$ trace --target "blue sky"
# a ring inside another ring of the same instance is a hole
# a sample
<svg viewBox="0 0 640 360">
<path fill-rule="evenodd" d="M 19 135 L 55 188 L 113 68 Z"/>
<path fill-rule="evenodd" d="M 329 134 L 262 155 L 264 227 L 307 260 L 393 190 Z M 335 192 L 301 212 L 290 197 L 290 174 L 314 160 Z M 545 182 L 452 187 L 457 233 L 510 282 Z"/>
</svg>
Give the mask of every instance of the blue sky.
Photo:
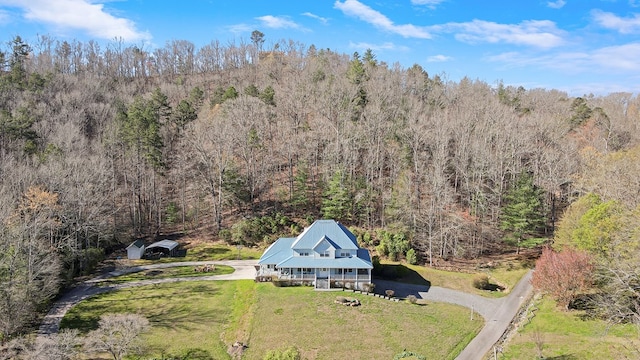
<svg viewBox="0 0 640 360">
<path fill-rule="evenodd" d="M 640 0 L 305 0 L 184 0 L 178 1 L 142 0 L 0 0 L 0 41 L 6 43 L 18 34 L 29 43 L 35 43 L 38 34 L 50 35 L 60 40 L 97 40 L 106 44 L 117 37 L 151 51 L 171 40 L 189 40 L 199 47 L 217 39 L 223 44 L 243 41 L 248 43 L 253 29 L 265 33 L 265 48 L 283 39 L 349 54 L 372 49 L 378 60 L 392 64 L 397 63 L 406 68 L 416 63 L 426 69 L 430 75 L 438 74 L 454 82 L 465 76 L 492 84 L 502 81 L 507 85 L 561 89 L 575 96 L 592 93 L 598 95 L 622 91 L 640 94 Z"/>
</svg>

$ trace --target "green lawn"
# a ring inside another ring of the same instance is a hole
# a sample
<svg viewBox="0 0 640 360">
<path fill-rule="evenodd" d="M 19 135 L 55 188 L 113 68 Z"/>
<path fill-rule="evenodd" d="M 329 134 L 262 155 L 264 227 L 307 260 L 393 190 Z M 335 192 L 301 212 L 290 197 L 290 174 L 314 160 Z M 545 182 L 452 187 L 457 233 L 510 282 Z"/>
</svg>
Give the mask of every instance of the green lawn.
<svg viewBox="0 0 640 360">
<path fill-rule="evenodd" d="M 620 325 L 610 326 L 604 321 L 583 318 L 584 313 L 579 311 L 572 311 L 568 312 L 557 309 L 554 302 L 548 299 L 544 299 L 537 304 L 538 309 L 530 323 L 520 330 L 509 343 L 501 359 L 535 359 L 537 354 L 535 337 L 542 339 L 543 347 L 543 355 L 547 359 L 562 359 L 566 360 L 589 359 L 640 359 L 640 335 L 637 328 L 631 325 Z"/>
<path fill-rule="evenodd" d="M 158 263 L 176 262 L 197 261 L 228 260 L 243 259 L 243 260 L 254 259 L 259 259 L 265 249 L 243 247 L 239 250 L 234 246 L 218 243 L 209 243 L 203 242 L 193 245 L 188 245 L 184 248 L 188 249 L 185 257 L 166 257 L 155 260 L 137 260 L 133 261 L 133 264 L 138 265 L 144 265 Z"/>
<path fill-rule="evenodd" d="M 266 351 L 296 345 L 307 359 L 388 359 L 405 349 L 436 359 L 453 359 L 483 326 L 482 320 L 469 321 L 467 309 L 447 304 L 412 305 L 406 302 L 394 302 L 366 295 L 341 292 L 318 292 L 308 287 L 277 288 L 269 283 L 256 283 L 250 281 L 216 281 L 164 284 L 126 289 L 101 295 L 82 302 L 70 310 L 63 320 L 61 327 L 88 331 L 96 327 L 100 314 L 122 312 L 140 313 L 150 319 L 152 331 L 144 336 L 149 349 L 144 358 L 186 354 L 190 350 L 197 349 L 215 359 L 229 359 L 226 350 L 228 345 L 238 340 L 249 345 L 243 359 L 262 359 Z M 356 297 L 363 303 L 361 307 L 349 307 L 333 303 L 337 295 Z"/>
<path fill-rule="evenodd" d="M 216 265 L 214 271 L 204 272 L 197 272 L 194 270 L 195 266 L 181 266 L 162 269 L 157 269 L 147 270 L 123 275 L 107 279 L 101 282 L 101 284 L 113 284 L 134 281 L 165 278 L 186 277 L 195 277 L 217 275 L 229 274 L 234 272 L 233 267 L 222 265 Z"/>
<path fill-rule="evenodd" d="M 439 270 L 429 267 L 396 262 L 383 262 L 383 267 L 390 267 L 394 268 L 392 272 L 398 275 L 397 281 L 416 284 L 423 284 L 427 282 L 432 286 L 444 287 L 447 288 L 489 297 L 502 297 L 507 295 L 509 290 L 513 288 L 529 269 L 523 268 L 498 267 L 484 271 L 479 271 L 475 274 L 469 273 L 462 273 Z M 505 286 L 507 291 L 503 292 L 499 291 L 488 291 L 476 289 L 473 285 L 473 278 L 479 274 L 485 274 L 489 275 L 491 283 Z"/>
<path fill-rule="evenodd" d="M 143 336 L 148 350 L 144 357 L 162 358 L 170 355 L 177 357 L 198 349 L 207 354 L 213 359 L 228 359 L 227 346 L 223 340 L 225 332 L 230 325 L 236 302 L 236 293 L 243 293 L 243 288 L 255 286 L 253 281 L 213 281 L 163 284 L 125 289 L 96 296 L 80 303 L 71 309 L 62 320 L 61 328 L 76 328 L 84 332 L 96 328 L 100 315 L 107 313 L 138 313 L 148 318 L 151 324 L 151 331 Z"/>
<path fill-rule="evenodd" d="M 424 355 L 429 359 L 453 359 L 475 335 L 483 325 L 483 321 L 477 318 L 470 322 L 467 309 L 447 304 L 414 305 L 407 302 L 394 302 L 366 295 L 347 292 L 318 292 L 306 287 L 276 288 L 269 284 L 258 284 L 258 294 L 249 347 L 245 359 L 261 359 L 267 350 L 296 346 L 306 359 L 392 359 L 394 355 L 405 349 Z M 357 297 L 363 305 L 357 307 L 349 307 L 334 303 L 336 296 Z"/>
</svg>

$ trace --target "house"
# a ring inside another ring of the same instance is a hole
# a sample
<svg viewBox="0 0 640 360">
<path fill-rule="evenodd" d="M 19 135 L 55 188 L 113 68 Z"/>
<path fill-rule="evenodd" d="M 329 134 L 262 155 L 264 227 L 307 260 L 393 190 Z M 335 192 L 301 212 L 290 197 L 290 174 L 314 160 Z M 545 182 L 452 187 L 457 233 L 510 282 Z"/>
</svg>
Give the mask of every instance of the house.
<svg viewBox="0 0 640 360">
<path fill-rule="evenodd" d="M 364 290 L 371 282 L 371 272 L 373 268 L 369 251 L 359 247 L 355 236 L 343 225 L 333 220 L 317 220 L 295 238 L 280 238 L 267 249 L 258 261 L 257 276 L 261 278 L 268 277 L 291 280 L 297 283 L 312 283 L 316 289 L 324 289 L 348 287 Z"/>
<path fill-rule="evenodd" d="M 143 257 L 145 250 L 145 244 L 143 240 L 139 239 L 130 244 L 126 249 L 127 251 L 127 258 L 130 259 L 135 260 L 140 259 Z"/>
</svg>

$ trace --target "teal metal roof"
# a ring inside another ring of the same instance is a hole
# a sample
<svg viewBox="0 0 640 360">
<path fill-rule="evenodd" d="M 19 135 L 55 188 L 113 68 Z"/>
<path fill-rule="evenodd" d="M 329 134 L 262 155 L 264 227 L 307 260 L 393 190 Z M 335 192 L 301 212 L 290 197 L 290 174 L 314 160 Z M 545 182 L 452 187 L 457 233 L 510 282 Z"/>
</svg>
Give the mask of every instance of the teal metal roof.
<svg viewBox="0 0 640 360">
<path fill-rule="evenodd" d="M 368 250 L 359 248 L 356 238 L 346 227 L 333 220 L 317 220 L 311 226 L 307 228 L 296 238 L 280 238 L 265 251 L 257 263 L 263 265 L 272 264 L 279 268 L 285 267 L 292 268 L 361 268 L 372 269 L 371 258 Z M 313 251 L 322 241 L 326 241 L 335 249 L 356 250 L 357 256 L 338 258 L 320 258 L 313 256 L 294 256 L 295 250 L 306 250 Z"/>
<path fill-rule="evenodd" d="M 354 250 L 359 248 L 357 242 L 355 235 L 349 231 L 346 227 L 334 220 L 316 220 L 313 224 L 304 230 L 297 238 L 292 247 L 295 249 L 313 249 L 316 244 L 324 237 L 328 238 L 333 243 L 337 249 L 350 249 Z"/>
<path fill-rule="evenodd" d="M 284 260 L 293 255 L 293 251 L 291 246 L 296 239 L 297 238 L 280 238 L 275 242 L 268 247 L 259 260 L 257 264 L 276 264 Z"/>
</svg>

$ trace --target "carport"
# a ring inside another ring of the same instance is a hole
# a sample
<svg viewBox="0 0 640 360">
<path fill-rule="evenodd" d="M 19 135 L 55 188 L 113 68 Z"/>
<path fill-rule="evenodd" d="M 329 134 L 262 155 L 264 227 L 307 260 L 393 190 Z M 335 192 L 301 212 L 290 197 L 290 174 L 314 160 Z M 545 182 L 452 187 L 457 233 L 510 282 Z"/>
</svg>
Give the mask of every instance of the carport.
<svg viewBox="0 0 640 360">
<path fill-rule="evenodd" d="M 177 256 L 179 243 L 175 241 L 171 240 L 166 240 L 166 239 L 154 243 L 146 247 L 145 254 L 147 256 L 154 256 L 151 254 L 158 254 L 158 253 L 162 254 L 161 256 L 173 257 Z"/>
</svg>

